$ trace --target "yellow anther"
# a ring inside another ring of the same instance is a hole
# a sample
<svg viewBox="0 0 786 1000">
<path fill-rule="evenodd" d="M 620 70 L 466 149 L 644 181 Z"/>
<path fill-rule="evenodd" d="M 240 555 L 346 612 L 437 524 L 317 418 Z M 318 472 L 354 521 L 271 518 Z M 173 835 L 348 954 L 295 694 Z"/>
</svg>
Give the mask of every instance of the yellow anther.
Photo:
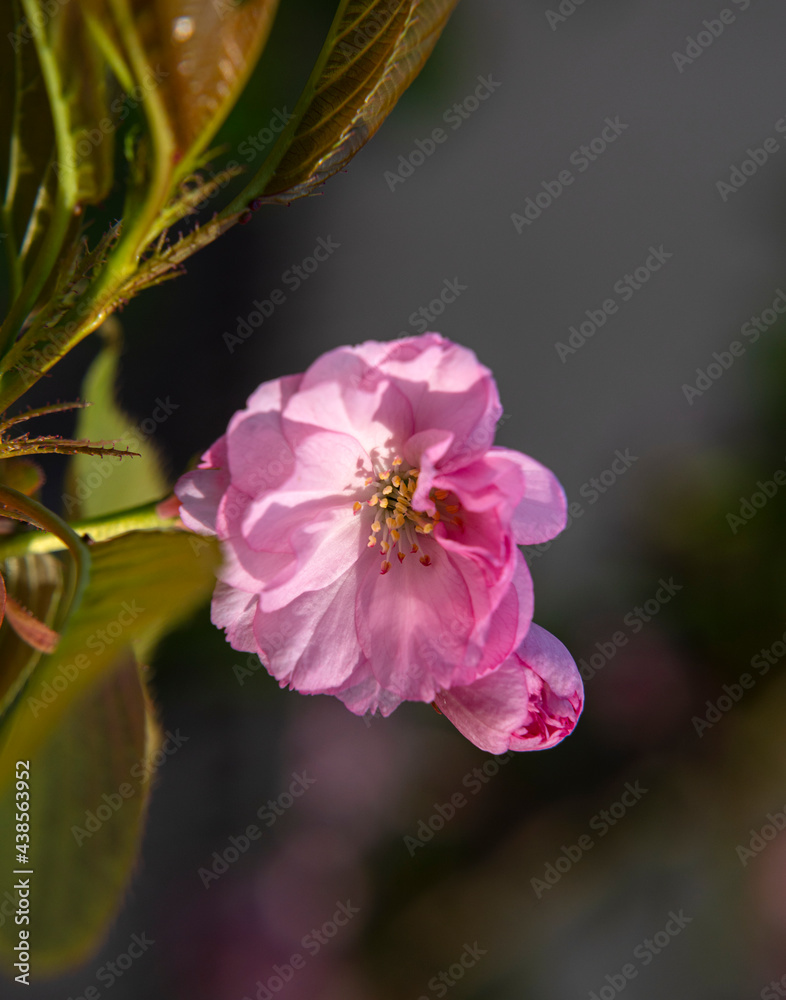
<svg viewBox="0 0 786 1000">
<path fill-rule="evenodd" d="M 458 511 L 459 509 L 459 505 L 446 505 L 445 510 L 450 513 L 454 513 Z"/>
<path fill-rule="evenodd" d="M 440 502 L 440 510 L 413 510 L 413 496 L 417 488 L 419 469 L 412 469 L 399 474 L 398 469 L 405 461 L 399 456 L 395 456 L 389 469 L 375 474 L 376 478 L 368 478 L 365 483 L 376 492 L 367 502 L 369 506 L 381 508 L 372 523 L 368 546 L 372 547 L 378 543 L 383 559 L 380 570 L 382 576 L 390 571 L 394 550 L 400 564 L 404 561 L 406 553 L 419 554 L 420 562 L 425 566 L 432 565 L 431 557 L 423 552 L 413 538 L 416 534 L 430 535 L 441 518 L 460 509 L 458 504 L 446 507 L 442 502 L 450 495 L 450 490 L 432 488 L 429 493 L 429 507 L 433 507 L 435 502 Z M 353 506 L 354 513 L 358 513 L 363 508 L 363 503 L 355 502 Z M 461 523 L 457 517 L 451 521 L 456 525 Z"/>
<path fill-rule="evenodd" d="M 353 511 L 356 515 L 362 508 L 362 504 L 360 502 L 356 501 L 353 505 Z"/>
</svg>

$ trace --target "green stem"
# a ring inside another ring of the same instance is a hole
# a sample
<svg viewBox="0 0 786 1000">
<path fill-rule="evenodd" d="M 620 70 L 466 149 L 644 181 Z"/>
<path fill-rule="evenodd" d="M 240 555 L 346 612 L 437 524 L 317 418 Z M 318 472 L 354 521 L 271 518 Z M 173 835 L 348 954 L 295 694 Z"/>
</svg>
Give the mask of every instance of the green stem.
<svg viewBox="0 0 786 1000">
<path fill-rule="evenodd" d="M 177 518 L 162 518 L 156 512 L 159 501 L 126 510 L 95 518 L 78 521 L 66 526 L 77 536 L 80 544 L 84 546 L 84 542 L 78 536 L 88 536 L 94 542 L 105 541 L 131 531 L 172 529 L 178 527 L 180 523 Z M 26 532 L 12 536 L 4 541 L 0 541 L 0 560 L 12 556 L 59 551 L 66 548 L 66 543 L 57 534 L 49 532 L 39 533 Z"/>
<path fill-rule="evenodd" d="M 136 271 L 140 257 L 146 248 L 148 234 L 153 228 L 159 214 L 169 199 L 176 148 L 163 100 L 155 90 L 151 89 L 144 95 L 143 106 L 152 146 L 152 167 L 151 174 L 140 209 L 132 214 L 124 210 L 124 224 L 120 238 L 98 278 L 92 294 L 94 301 L 105 299 Z M 124 0 L 110 0 L 120 33 L 124 39 L 132 71 L 137 81 L 141 81 L 148 66 L 137 33 L 136 27 Z"/>
</svg>

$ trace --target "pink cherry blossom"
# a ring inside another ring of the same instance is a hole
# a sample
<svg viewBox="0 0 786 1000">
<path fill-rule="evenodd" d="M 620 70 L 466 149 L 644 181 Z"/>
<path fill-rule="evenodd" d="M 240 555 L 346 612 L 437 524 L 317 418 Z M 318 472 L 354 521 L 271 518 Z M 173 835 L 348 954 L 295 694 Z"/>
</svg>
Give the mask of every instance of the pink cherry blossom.
<svg viewBox="0 0 786 1000">
<path fill-rule="evenodd" d="M 217 535 L 223 542 L 224 558 L 211 615 L 236 650 L 255 652 L 279 683 L 307 694 L 335 694 L 356 714 L 377 710 L 386 716 L 404 700 L 433 701 L 476 744 L 493 751 L 551 746 L 571 730 L 581 709 L 581 679 L 564 647 L 532 623 L 532 582 L 519 545 L 549 541 L 566 526 L 565 492 L 551 472 L 525 454 L 492 445 L 502 411 L 494 378 L 469 350 L 431 333 L 418 337 L 339 348 L 321 356 L 305 373 L 263 383 L 230 421 L 227 432 L 206 452 L 198 469 L 182 477 L 176 488 L 184 524 L 193 531 Z"/>
<path fill-rule="evenodd" d="M 520 647 L 494 671 L 468 685 L 456 686 L 437 694 L 435 704 L 467 738 L 480 748 L 494 754 L 500 754 L 510 750 L 546 749 L 555 745 L 572 731 L 583 707 L 583 687 L 578 668 L 565 647 L 547 631 L 532 623 Z"/>
</svg>

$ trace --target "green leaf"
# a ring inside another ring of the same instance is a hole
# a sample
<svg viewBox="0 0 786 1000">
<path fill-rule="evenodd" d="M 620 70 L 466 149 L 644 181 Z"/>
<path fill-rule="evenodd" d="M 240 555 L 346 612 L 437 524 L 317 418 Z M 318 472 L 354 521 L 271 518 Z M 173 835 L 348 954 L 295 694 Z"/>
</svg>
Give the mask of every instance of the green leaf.
<svg viewBox="0 0 786 1000">
<path fill-rule="evenodd" d="M 66 472 L 64 499 L 68 519 L 100 517 L 113 511 L 163 498 L 168 489 L 156 447 L 119 408 L 114 397 L 121 349 L 119 336 L 108 341 L 89 369 L 82 386 L 84 398 L 93 405 L 80 411 L 74 438 L 107 443 L 138 453 L 140 457 L 135 457 L 74 455 Z"/>
<path fill-rule="evenodd" d="M 216 543 L 182 531 L 136 531 L 90 546 L 91 560 L 90 580 L 78 609 L 70 616 L 55 654 L 42 657 L 4 724 L 7 743 L 3 750 L 8 759 L 27 758 L 61 723 L 73 704 L 107 676 L 121 646 L 131 645 L 140 661 L 145 662 L 159 638 L 192 612 L 210 594 L 214 586 L 218 554 Z M 0 765 L 0 786 L 8 777 L 8 768 Z"/>
<path fill-rule="evenodd" d="M 153 754 L 161 741 L 145 686 L 129 648 L 115 650 L 100 682 L 70 707 L 57 728 L 27 757 L 3 756 L 2 767 L 14 777 L 18 759 L 28 763 L 29 809 L 29 853 L 13 853 L 17 833 L 14 783 L 0 795 L 0 841 L 8 847 L 7 862 L 2 876 L 3 890 L 13 893 L 14 870 L 30 871 L 30 932 L 33 977 L 51 976 L 86 959 L 98 947 L 121 901 L 135 863 L 149 796 Z M 18 974 L 13 946 L 19 942 L 19 929 L 10 918 L 0 926 L 0 959 L 10 975 Z"/>
<path fill-rule="evenodd" d="M 374 134 L 425 63 L 458 0 L 342 0 L 320 57 L 296 108 L 294 116 L 261 169 L 243 193 L 246 198 L 260 196 L 267 200 L 285 202 L 310 194 L 329 177 L 342 169 Z"/>
<path fill-rule="evenodd" d="M 136 857 L 149 790 L 150 756 L 157 746 L 157 731 L 136 662 L 149 656 L 156 641 L 207 597 L 214 585 L 218 553 L 216 544 L 181 531 L 134 532 L 91 546 L 91 578 L 81 603 L 69 620 L 55 654 L 34 658 L 32 676 L 24 664 L 24 676 L 13 676 L 4 701 L 11 707 L 0 734 L 0 843 L 13 845 L 13 798 L 16 761 L 30 762 L 32 896 L 35 972 L 52 975 L 83 960 L 97 946 L 120 901 Z M 44 617 L 44 588 L 32 576 L 32 569 L 53 570 L 49 610 L 57 606 L 55 556 L 28 556 L 21 560 L 10 558 L 4 562 L 5 577 L 18 593 L 20 581 L 29 585 L 28 603 Z M 8 919 L 0 924 L 0 958 L 10 968 L 18 928 Z M 5 622 L 0 633 L 1 652 L 8 649 Z M 86 814 L 89 810 L 102 821 L 99 830 Z"/>
<path fill-rule="evenodd" d="M 59 71 L 68 131 L 71 137 L 71 148 L 77 175 L 77 203 L 97 204 L 108 195 L 113 182 L 114 139 L 117 122 L 110 116 L 110 100 L 107 65 L 102 53 L 94 42 L 82 9 L 79 4 L 67 3 L 58 7 L 48 26 L 50 42 Z"/>
</svg>

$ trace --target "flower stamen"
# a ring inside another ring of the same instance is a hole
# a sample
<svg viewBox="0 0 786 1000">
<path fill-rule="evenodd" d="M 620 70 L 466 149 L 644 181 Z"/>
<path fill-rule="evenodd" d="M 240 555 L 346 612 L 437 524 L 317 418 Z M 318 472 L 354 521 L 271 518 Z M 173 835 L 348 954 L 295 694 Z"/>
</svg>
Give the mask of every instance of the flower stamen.
<svg viewBox="0 0 786 1000">
<path fill-rule="evenodd" d="M 374 492 L 366 501 L 368 506 L 381 508 L 386 514 L 374 518 L 367 547 L 372 547 L 378 543 L 383 560 L 380 571 L 384 576 L 392 566 L 387 556 L 395 550 L 399 562 L 403 563 L 406 553 L 402 550 L 405 541 L 411 554 L 420 553 L 420 548 L 416 540 L 417 535 L 427 536 L 433 532 L 436 525 L 442 522 L 462 527 L 461 518 L 451 516 L 461 509 L 459 502 L 443 503 L 452 497 L 449 489 L 435 488 L 430 491 L 429 498 L 433 505 L 433 512 L 413 509 L 412 501 L 417 488 L 419 469 L 395 471 L 403 465 L 403 459 L 397 455 L 392 462 L 392 468 L 383 470 L 365 480 L 365 485 L 373 488 Z M 418 558 L 423 566 L 433 565 L 429 553 L 422 553 Z M 364 505 L 356 500 L 352 507 L 356 514 Z"/>
</svg>

